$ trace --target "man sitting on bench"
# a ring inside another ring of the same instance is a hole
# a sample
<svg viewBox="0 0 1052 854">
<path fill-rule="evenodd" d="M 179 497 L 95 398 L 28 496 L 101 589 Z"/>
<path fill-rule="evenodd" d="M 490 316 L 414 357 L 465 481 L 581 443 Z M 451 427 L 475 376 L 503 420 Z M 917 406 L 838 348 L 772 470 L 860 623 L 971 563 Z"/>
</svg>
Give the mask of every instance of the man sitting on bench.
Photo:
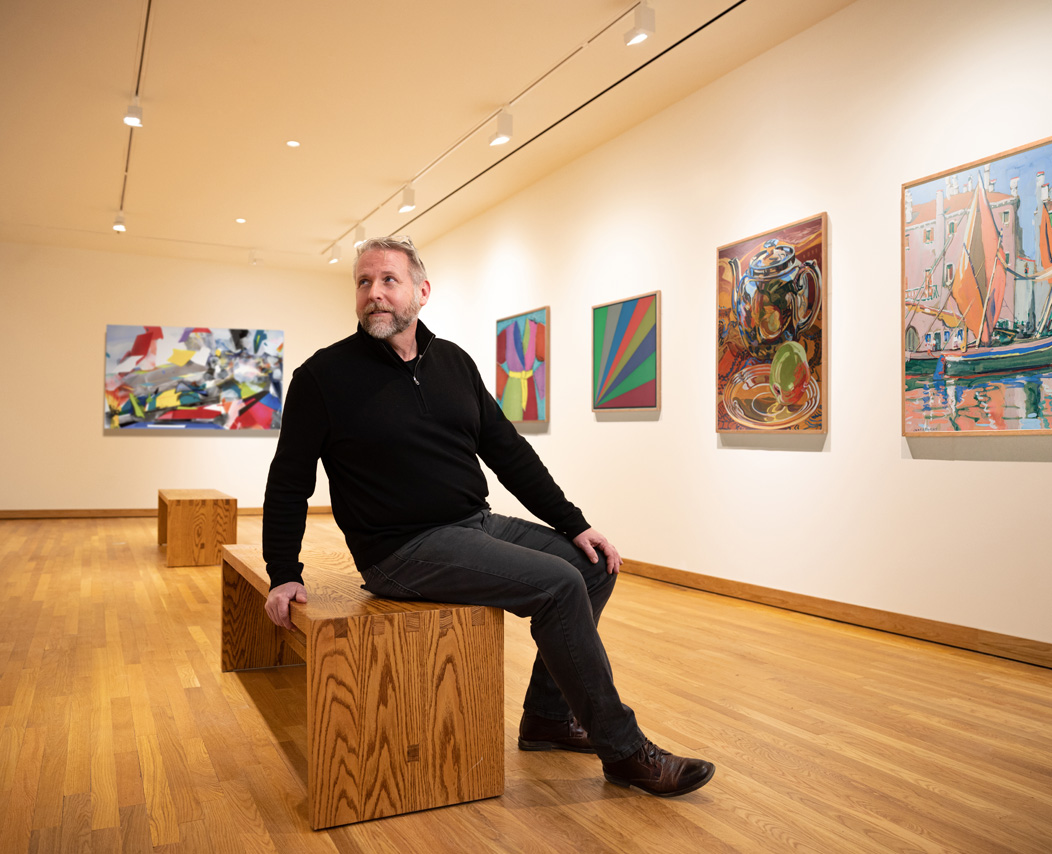
<svg viewBox="0 0 1052 854">
<path fill-rule="evenodd" d="M 314 354 L 297 370 L 289 386 L 279 441 L 269 474 L 264 507 L 263 548 L 272 587 L 265 608 L 272 622 L 290 629 L 289 601 L 306 602 L 299 559 L 309 497 L 314 493 L 318 458 L 328 474 L 333 512 L 368 590 L 378 596 L 498 607 L 529 619 L 538 650 L 520 724 L 519 749 L 598 753 L 607 781 L 665 797 L 684 794 L 705 785 L 715 772 L 712 763 L 673 755 L 650 742 L 638 728 L 633 711 L 620 700 L 596 626 L 622 562 L 616 549 L 565 496 L 531 446 L 513 427 L 486 388 L 472 359 L 455 344 L 435 337 L 417 318 L 432 290 L 418 253 L 409 238 L 377 238 L 360 245 L 355 265 L 357 333 Z M 515 497 L 552 528 L 491 512 L 486 501 L 488 489 L 480 458 Z"/>
</svg>

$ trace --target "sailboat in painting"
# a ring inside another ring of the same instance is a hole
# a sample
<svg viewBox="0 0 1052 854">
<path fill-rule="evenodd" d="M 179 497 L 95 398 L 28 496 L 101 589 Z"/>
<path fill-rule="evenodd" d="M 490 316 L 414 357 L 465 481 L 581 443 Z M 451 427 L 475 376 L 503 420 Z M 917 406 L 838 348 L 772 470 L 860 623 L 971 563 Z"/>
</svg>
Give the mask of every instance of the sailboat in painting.
<svg viewBox="0 0 1052 854">
<path fill-rule="evenodd" d="M 1052 203 L 1048 196 L 1048 184 L 1042 184 L 1035 217 L 1038 258 L 1012 258 L 1011 211 L 1003 202 L 1013 197 L 1000 195 L 1003 222 L 998 224 L 987 188 L 988 176 L 980 175 L 971 193 L 959 241 L 949 239 L 925 275 L 922 287 L 906 290 L 906 337 L 905 374 L 965 377 L 1052 368 L 1052 291 L 1046 286 L 1052 277 Z M 942 269 L 948 286 L 940 290 L 933 280 Z M 917 318 L 928 318 L 928 328 L 922 339 Z M 945 217 L 945 204 L 940 192 L 936 206 L 940 217 Z M 926 243 L 934 239 L 935 228 L 923 231 Z M 1037 297 L 1042 291 L 1044 298 L 1039 307 Z M 1038 173 L 1039 184 L 1045 173 Z"/>
</svg>

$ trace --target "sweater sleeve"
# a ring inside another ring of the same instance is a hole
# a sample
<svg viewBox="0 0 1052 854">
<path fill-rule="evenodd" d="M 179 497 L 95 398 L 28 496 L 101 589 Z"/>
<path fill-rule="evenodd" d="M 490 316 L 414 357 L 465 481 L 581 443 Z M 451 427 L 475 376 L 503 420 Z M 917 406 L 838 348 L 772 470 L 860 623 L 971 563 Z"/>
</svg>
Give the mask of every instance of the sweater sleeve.
<svg viewBox="0 0 1052 854">
<path fill-rule="evenodd" d="M 533 514 L 555 529 L 572 538 L 590 527 L 581 510 L 569 501 L 531 445 L 505 416 L 498 403 L 485 387 L 476 367 L 472 361 L 481 415 L 481 424 L 478 455 L 497 476 L 499 481 Z"/>
<path fill-rule="evenodd" d="M 288 390 L 276 452 L 270 467 L 265 493 L 263 523 L 263 553 L 272 588 L 290 581 L 302 582 L 303 565 L 299 558 L 305 526 L 308 500 L 315 490 L 317 465 L 328 435 L 328 418 L 322 394 L 310 371 L 301 366 L 295 373 Z"/>
</svg>

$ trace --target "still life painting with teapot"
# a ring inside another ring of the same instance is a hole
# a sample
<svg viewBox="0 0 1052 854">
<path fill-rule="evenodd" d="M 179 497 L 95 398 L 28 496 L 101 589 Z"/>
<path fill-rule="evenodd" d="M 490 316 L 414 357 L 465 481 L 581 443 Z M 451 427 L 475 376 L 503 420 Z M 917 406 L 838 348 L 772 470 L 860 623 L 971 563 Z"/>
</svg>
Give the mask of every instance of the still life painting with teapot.
<svg viewBox="0 0 1052 854">
<path fill-rule="evenodd" d="M 825 398 L 825 306 L 828 284 L 826 272 L 827 216 L 823 213 L 717 249 L 718 284 L 717 393 L 717 432 L 782 431 L 826 433 Z"/>
</svg>

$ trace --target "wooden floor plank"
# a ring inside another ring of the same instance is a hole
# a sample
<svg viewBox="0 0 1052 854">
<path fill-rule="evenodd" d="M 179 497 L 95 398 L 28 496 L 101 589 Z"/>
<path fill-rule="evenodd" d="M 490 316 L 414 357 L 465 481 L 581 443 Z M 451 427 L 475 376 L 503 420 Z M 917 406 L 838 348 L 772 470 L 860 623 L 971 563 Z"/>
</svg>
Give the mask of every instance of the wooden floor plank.
<svg viewBox="0 0 1052 854">
<path fill-rule="evenodd" d="M 92 829 L 96 830 L 117 826 L 120 822 L 118 795 L 116 760 L 114 745 L 112 717 L 113 702 L 106 691 L 108 679 L 100 676 L 96 669 L 96 679 L 92 687 L 90 725 L 90 745 Z"/>
<path fill-rule="evenodd" d="M 47 719 L 45 745 L 36 797 L 33 825 L 34 829 L 61 825 L 63 810 L 63 796 L 68 748 L 68 724 L 70 712 L 70 697 L 53 697 Z"/>
<path fill-rule="evenodd" d="M 36 808 L 38 787 L 47 734 L 43 726 L 26 729 L 21 745 L 13 774 L 12 785 L 6 796 L 2 823 L 0 823 L 0 837 L 12 852 L 27 851 L 32 831 L 32 819 Z"/>
<path fill-rule="evenodd" d="M 74 681 L 75 686 L 70 709 L 65 776 L 63 790 L 64 794 L 89 793 L 91 783 L 91 693 L 89 676 L 81 676 Z"/>
<path fill-rule="evenodd" d="M 155 847 L 178 842 L 180 837 L 175 805 L 172 798 L 159 744 L 155 734 L 141 736 L 137 738 L 138 752 L 142 775 L 149 824 L 150 838 Z"/>
<path fill-rule="evenodd" d="M 91 825 L 91 798 L 88 792 L 67 795 L 63 801 L 61 829 L 61 854 L 91 854 L 93 847 L 93 837 Z"/>
</svg>

